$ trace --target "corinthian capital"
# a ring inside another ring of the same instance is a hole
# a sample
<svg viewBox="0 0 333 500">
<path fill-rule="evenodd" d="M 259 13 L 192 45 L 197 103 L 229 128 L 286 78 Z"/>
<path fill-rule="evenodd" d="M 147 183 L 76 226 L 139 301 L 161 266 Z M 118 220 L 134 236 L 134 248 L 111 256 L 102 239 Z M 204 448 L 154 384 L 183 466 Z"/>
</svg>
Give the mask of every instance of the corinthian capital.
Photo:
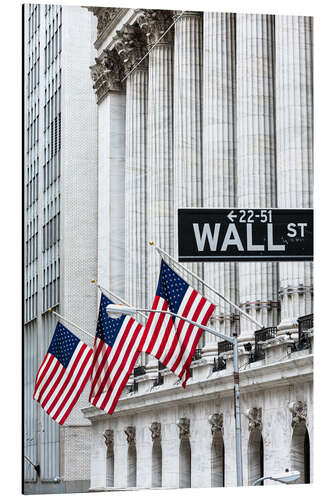
<svg viewBox="0 0 333 500">
<path fill-rule="evenodd" d="M 94 81 L 93 87 L 96 93 L 99 102 L 108 92 L 115 91 L 121 91 L 125 88 L 121 80 L 124 76 L 123 66 L 117 51 L 105 49 L 98 58 L 95 58 L 96 64 L 90 67 L 92 80 Z"/>
<path fill-rule="evenodd" d="M 138 9 L 139 14 L 137 21 L 140 27 L 146 34 L 148 47 L 156 44 L 161 37 L 167 30 L 172 24 L 173 20 L 173 15 L 172 11 L 164 10 L 142 9 Z M 173 39 L 173 28 L 167 32 L 159 42 L 159 45 L 163 45 L 172 43 Z"/>
<path fill-rule="evenodd" d="M 117 31 L 116 42 L 114 47 L 117 51 L 127 73 L 142 59 L 147 52 L 147 47 L 145 34 L 143 32 L 137 24 L 133 25 L 126 25 L 119 31 Z M 147 69 L 148 58 L 145 58 L 138 67 L 138 69 Z"/>
</svg>

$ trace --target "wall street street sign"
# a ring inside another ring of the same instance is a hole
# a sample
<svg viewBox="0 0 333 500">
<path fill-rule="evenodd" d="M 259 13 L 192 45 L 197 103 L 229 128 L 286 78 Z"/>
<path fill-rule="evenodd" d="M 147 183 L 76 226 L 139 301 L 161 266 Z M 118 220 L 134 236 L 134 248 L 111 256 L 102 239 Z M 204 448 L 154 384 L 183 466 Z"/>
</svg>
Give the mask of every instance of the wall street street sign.
<svg viewBox="0 0 333 500">
<path fill-rule="evenodd" d="M 178 250 L 180 262 L 247 261 L 313 261 L 313 209 L 231 209 L 185 208 L 187 209 L 178 209 Z"/>
</svg>

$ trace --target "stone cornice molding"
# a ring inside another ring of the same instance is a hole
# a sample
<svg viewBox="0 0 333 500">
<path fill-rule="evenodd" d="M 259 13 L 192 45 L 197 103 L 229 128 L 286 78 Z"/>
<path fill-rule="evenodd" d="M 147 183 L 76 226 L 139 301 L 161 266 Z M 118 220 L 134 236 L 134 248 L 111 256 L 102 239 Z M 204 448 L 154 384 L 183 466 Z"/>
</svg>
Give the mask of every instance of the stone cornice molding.
<svg viewBox="0 0 333 500">
<path fill-rule="evenodd" d="M 294 427 L 298 424 L 302 423 L 306 424 L 307 418 L 307 403 L 304 401 L 294 401 L 289 404 L 289 409 L 292 414 L 292 420 L 291 424 L 293 428 Z"/>
<path fill-rule="evenodd" d="M 215 413 L 211 415 L 210 415 L 208 419 L 209 422 L 211 426 L 211 432 L 213 437 L 218 433 L 223 433 L 224 428 L 223 413 Z"/>
<path fill-rule="evenodd" d="M 138 14 L 137 21 L 141 29 L 144 31 L 147 38 L 147 42 L 148 48 L 157 43 L 160 38 L 167 29 L 172 25 L 173 19 L 172 11 L 165 10 L 143 9 L 137 9 Z M 160 41 L 157 45 L 167 45 L 172 44 L 173 40 L 173 29 L 170 29 L 166 34 Z"/>
<path fill-rule="evenodd" d="M 136 431 L 135 427 L 131 426 L 126 427 L 124 430 L 129 447 L 136 444 Z"/>
<path fill-rule="evenodd" d="M 110 92 L 124 92 L 124 85 L 122 81 L 124 74 L 123 66 L 120 58 L 116 50 L 112 50 L 104 49 L 99 57 L 95 58 L 96 63 L 92 66 L 90 66 L 92 80 L 94 81 L 93 87 L 96 93 L 98 103 Z"/>
<path fill-rule="evenodd" d="M 174 11 L 173 12 L 173 19 L 175 20 L 182 14 L 180 21 L 182 18 L 189 17 L 201 17 L 203 16 L 203 12 L 199 11 L 185 11 L 183 14 L 181 10 L 176 10 Z"/>
<path fill-rule="evenodd" d="M 155 442 L 160 442 L 161 438 L 161 423 L 159 422 L 152 422 L 152 423 L 149 427 L 149 428 L 151 432 L 152 441 Z"/>
<path fill-rule="evenodd" d="M 121 60 L 124 66 L 125 72 L 126 74 L 130 72 L 135 65 L 145 56 L 148 50 L 147 49 L 146 37 L 144 33 L 137 24 L 132 25 L 126 25 L 119 31 L 117 31 L 117 35 L 115 38 L 114 48 L 118 53 Z M 148 58 L 145 58 L 137 69 L 146 70 L 148 67 Z"/>
<path fill-rule="evenodd" d="M 248 425 L 249 433 L 253 430 L 257 430 L 261 431 L 262 429 L 262 409 L 260 408 L 252 407 L 254 408 L 250 408 L 246 411 L 246 415 L 249 421 Z"/>
<path fill-rule="evenodd" d="M 180 440 L 184 439 L 188 439 L 190 436 L 190 421 L 187 417 L 183 417 L 179 419 L 178 419 L 176 423 L 179 429 L 179 438 Z"/>
</svg>

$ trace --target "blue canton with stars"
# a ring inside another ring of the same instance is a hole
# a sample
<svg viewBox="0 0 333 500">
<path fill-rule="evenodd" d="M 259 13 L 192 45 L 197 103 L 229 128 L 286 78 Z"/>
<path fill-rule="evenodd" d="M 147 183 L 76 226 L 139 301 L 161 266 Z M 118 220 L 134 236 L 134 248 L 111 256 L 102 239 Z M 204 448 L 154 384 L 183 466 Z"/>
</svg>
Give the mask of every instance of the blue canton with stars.
<svg viewBox="0 0 333 500">
<path fill-rule="evenodd" d="M 164 260 L 162 260 L 159 280 L 157 290 L 157 295 L 167 301 L 169 309 L 172 312 L 177 313 L 181 303 L 187 290 L 189 286 L 186 282 L 167 265 Z"/>
<path fill-rule="evenodd" d="M 105 308 L 113 302 L 107 298 L 104 294 L 101 294 L 100 306 L 99 310 L 99 314 L 97 323 L 96 336 L 112 347 L 114 344 L 117 336 L 119 332 L 126 317 L 127 316 L 123 315 L 119 318 L 114 319 L 109 317 Z"/>
<path fill-rule="evenodd" d="M 58 322 L 51 343 L 49 347 L 48 352 L 57 358 L 66 369 L 68 365 L 80 340 L 64 326 Z"/>
</svg>

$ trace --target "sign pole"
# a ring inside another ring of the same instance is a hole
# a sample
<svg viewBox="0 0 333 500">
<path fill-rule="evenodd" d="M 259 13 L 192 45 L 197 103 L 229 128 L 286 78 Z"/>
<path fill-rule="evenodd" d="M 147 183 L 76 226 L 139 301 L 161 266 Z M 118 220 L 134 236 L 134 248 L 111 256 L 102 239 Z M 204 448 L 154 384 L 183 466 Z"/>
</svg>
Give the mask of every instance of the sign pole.
<svg viewBox="0 0 333 500">
<path fill-rule="evenodd" d="M 243 486 L 243 476 L 242 453 L 242 446 L 241 427 L 240 404 L 239 376 L 238 346 L 238 341 L 236 335 L 233 339 L 233 347 L 234 383 L 234 405 L 235 427 L 236 453 L 236 459 L 237 481 L 237 486 Z"/>
</svg>

